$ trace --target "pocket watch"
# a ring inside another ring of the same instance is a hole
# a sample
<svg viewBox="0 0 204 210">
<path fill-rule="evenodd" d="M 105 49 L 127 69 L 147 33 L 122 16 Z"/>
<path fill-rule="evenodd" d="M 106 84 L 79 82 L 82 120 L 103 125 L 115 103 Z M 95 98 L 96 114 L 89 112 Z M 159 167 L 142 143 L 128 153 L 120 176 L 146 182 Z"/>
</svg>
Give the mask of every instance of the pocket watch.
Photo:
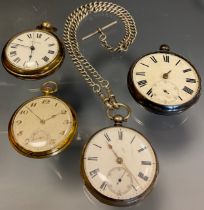
<svg viewBox="0 0 204 210">
<path fill-rule="evenodd" d="M 135 130 L 126 127 L 118 126 L 114 126 L 103 129 L 96 133 L 88 142 L 85 146 L 82 155 L 81 173 L 87 188 L 97 198 L 101 201 L 110 205 L 121 206 L 127 206 L 136 203 L 146 197 L 146 196 L 152 189 L 158 173 L 158 163 L 156 155 L 150 144 L 145 137 Z"/>
<path fill-rule="evenodd" d="M 23 32 L 16 35 L 8 41 L 3 50 L 2 55 L 2 61 L 3 65 L 7 71 L 13 75 L 22 79 L 28 79 L 32 80 L 41 78 L 47 76 L 51 74 L 62 64 L 64 57 L 64 51 L 63 46 L 61 42 L 53 32 L 57 30 L 48 22 L 44 22 L 35 29 Z"/>
<path fill-rule="evenodd" d="M 60 99 L 51 94 L 57 91 L 57 87 L 56 83 L 50 81 L 43 84 L 41 90 L 44 95 L 39 97 L 36 97 L 23 103 L 15 112 L 12 117 L 10 121 L 8 130 L 9 138 L 10 142 L 15 149 L 20 153 L 26 156 L 34 158 L 42 158 L 52 156 L 57 154 L 66 148 L 72 141 L 77 129 L 77 125 L 76 116 L 75 112 L 71 106 Z"/>
<path fill-rule="evenodd" d="M 170 51 L 169 46 L 165 45 L 161 45 L 160 50 L 157 52 L 147 54 L 142 57 L 135 63 L 133 65 L 129 72 L 128 77 L 128 85 L 130 92 L 136 101 L 150 111 L 158 114 L 169 115 L 178 113 L 182 112 L 192 106 L 199 98 L 201 90 L 201 79 L 197 71 L 193 65 L 189 61 L 183 57 Z"/>
<path fill-rule="evenodd" d="M 127 10 L 120 6 L 109 2 L 92 2 L 80 7 L 67 17 L 64 30 L 64 43 L 74 63 L 84 79 L 88 84 L 96 95 L 102 100 L 107 112 L 107 117 L 115 122 L 115 125 L 100 130 L 93 135 L 85 146 L 82 153 L 81 160 L 81 174 L 85 185 L 91 194 L 103 203 L 115 206 L 129 206 L 134 204 L 146 197 L 153 187 L 158 173 L 158 163 L 155 152 L 145 137 L 135 130 L 127 127 L 123 127 L 122 123 L 127 121 L 130 116 L 131 111 L 129 106 L 119 102 L 113 93 L 108 80 L 105 80 L 93 66 L 88 61 L 85 57 L 81 54 L 77 39 L 77 31 L 81 21 L 87 16 L 92 13 L 103 12 L 110 13 L 120 17 L 125 26 L 126 32 L 125 37 L 120 41 L 116 47 L 112 47 L 107 41 L 105 33 L 102 31 L 114 23 L 99 29 L 90 35 L 86 36 L 83 40 L 95 34 L 100 33 L 99 38 L 101 45 L 112 52 L 120 52 L 127 51 L 130 44 L 132 44 L 136 36 L 136 28 L 134 20 Z M 121 114 L 125 110 L 127 114 Z"/>
</svg>

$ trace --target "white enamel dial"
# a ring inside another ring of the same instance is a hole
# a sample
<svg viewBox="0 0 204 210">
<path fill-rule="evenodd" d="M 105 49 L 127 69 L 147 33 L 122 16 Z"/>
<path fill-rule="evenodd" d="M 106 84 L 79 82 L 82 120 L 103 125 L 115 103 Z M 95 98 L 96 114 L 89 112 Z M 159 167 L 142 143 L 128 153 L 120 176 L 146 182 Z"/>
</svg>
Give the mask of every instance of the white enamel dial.
<svg viewBox="0 0 204 210">
<path fill-rule="evenodd" d="M 58 149 L 66 145 L 66 144 L 72 140 L 67 138 L 73 129 L 74 121 L 73 115 L 68 105 L 61 100 L 57 98 L 49 96 L 43 96 L 30 101 L 25 104 L 19 109 L 17 111 L 12 119 L 12 134 L 13 138 L 18 145 L 28 151 L 35 152 L 44 152 L 55 149 Z"/>
<path fill-rule="evenodd" d="M 110 199 L 127 201 L 133 199 L 138 199 L 148 189 L 150 189 L 155 179 L 157 172 L 157 160 L 154 151 L 146 139 L 136 131 L 129 128 L 121 127 L 110 127 L 100 131 L 94 135 L 85 147 L 83 155 L 83 172 L 85 175 L 85 184 L 88 182 L 87 186 L 91 185 L 98 193 Z"/>
<path fill-rule="evenodd" d="M 59 45 L 58 41 L 55 36 L 48 32 L 41 30 L 35 30 L 31 31 L 25 32 L 16 36 L 8 43 L 6 48 L 5 51 L 7 58 L 11 64 L 18 68 L 25 70 L 31 71 L 36 69 L 41 68 L 47 65 L 54 60 L 57 55 L 59 51 Z"/>
<path fill-rule="evenodd" d="M 163 52 L 149 54 L 143 57 L 136 63 L 133 69 L 132 74 L 133 82 L 135 87 L 139 93 L 149 100 L 158 104 L 165 105 L 181 105 L 186 103 L 190 101 L 198 94 L 200 86 L 200 80 L 198 75 L 194 67 L 188 62 L 184 59 L 177 55 Z"/>
</svg>

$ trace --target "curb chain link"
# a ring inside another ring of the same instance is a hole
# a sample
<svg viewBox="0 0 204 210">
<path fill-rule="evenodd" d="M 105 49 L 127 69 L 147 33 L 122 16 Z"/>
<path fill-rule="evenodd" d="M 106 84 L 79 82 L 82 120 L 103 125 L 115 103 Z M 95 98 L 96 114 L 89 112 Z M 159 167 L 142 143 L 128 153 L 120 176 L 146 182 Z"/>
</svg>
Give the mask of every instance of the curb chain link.
<svg viewBox="0 0 204 210">
<path fill-rule="evenodd" d="M 93 2 L 82 6 L 78 8 L 67 17 L 64 28 L 64 35 L 63 33 L 64 42 L 69 54 L 75 65 L 84 79 L 92 89 L 94 93 L 98 95 L 101 98 L 108 110 L 119 109 L 121 103 L 117 102 L 117 101 L 110 87 L 109 82 L 102 77 L 86 59 L 80 52 L 79 45 L 77 39 L 77 30 L 79 26 L 81 21 L 91 13 L 105 12 L 110 13 L 115 15 L 124 23 L 125 31 L 125 35 L 121 41 L 120 41 L 116 47 L 112 47 L 112 46 L 108 44 L 106 35 L 99 27 L 98 31 L 100 35 L 99 36 L 99 40 L 102 46 L 108 50 L 112 52 L 120 52 L 127 51 L 129 46 L 133 43 L 137 33 L 135 24 L 134 20 L 127 10 L 120 6 L 109 2 Z"/>
</svg>

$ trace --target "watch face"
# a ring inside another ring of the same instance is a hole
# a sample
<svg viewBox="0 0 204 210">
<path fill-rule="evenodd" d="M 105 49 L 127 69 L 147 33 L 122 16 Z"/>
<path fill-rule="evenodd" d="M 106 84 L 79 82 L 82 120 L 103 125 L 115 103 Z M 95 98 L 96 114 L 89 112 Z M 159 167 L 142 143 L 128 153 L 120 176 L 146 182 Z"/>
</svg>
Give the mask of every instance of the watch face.
<svg viewBox="0 0 204 210">
<path fill-rule="evenodd" d="M 76 129 L 76 125 L 75 116 L 71 110 L 69 106 L 59 99 L 52 97 L 46 96 L 44 97 L 40 97 L 30 101 L 21 106 L 15 113 L 10 124 L 10 128 L 11 134 L 10 139 L 14 146 L 21 150 L 25 155 L 30 153 L 32 155 L 38 157 L 38 154 L 43 156 L 50 155 L 53 153 L 57 153 L 57 151 L 62 149 L 70 143 L 74 135 Z"/>
<path fill-rule="evenodd" d="M 87 187 L 96 197 L 109 204 L 116 205 L 127 206 L 139 200 L 139 198 L 144 197 L 147 192 L 149 192 L 156 178 L 158 168 L 156 156 L 151 146 L 143 136 L 134 130 L 123 127 L 111 127 L 102 130 L 95 134 L 84 148 L 82 164 L 82 173 Z"/>
<path fill-rule="evenodd" d="M 56 37 L 50 33 L 42 30 L 34 30 L 32 31 L 25 32 L 23 33 L 18 35 L 14 38 L 9 41 L 5 49 L 5 53 L 8 60 L 12 65 L 23 70 L 31 71 L 34 70 L 45 67 L 47 65 L 53 61 L 56 57 L 59 52 L 59 45 L 58 41 Z"/>
<path fill-rule="evenodd" d="M 197 72 L 193 66 L 185 59 L 177 55 L 169 53 L 161 52 L 157 52 L 145 56 L 140 59 L 133 67 L 131 75 L 134 88 L 138 94 L 143 96 L 146 99 L 157 104 L 164 106 L 181 106 L 184 104 L 188 103 L 198 96 L 200 91 L 200 78 Z"/>
</svg>

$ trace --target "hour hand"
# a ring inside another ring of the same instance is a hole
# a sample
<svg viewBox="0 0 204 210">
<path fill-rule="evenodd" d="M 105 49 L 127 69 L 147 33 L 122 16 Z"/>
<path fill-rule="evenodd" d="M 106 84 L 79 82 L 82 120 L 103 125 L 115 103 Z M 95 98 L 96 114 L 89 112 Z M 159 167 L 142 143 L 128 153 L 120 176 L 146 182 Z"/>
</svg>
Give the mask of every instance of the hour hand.
<svg viewBox="0 0 204 210">
<path fill-rule="evenodd" d="M 22 44 L 12 43 L 13 45 L 13 47 L 21 46 L 27 48 L 31 48 L 31 46 L 23 45 Z"/>
<path fill-rule="evenodd" d="M 62 113 L 60 112 L 61 113 L 53 114 L 53 115 L 46 119 L 45 118 L 45 122 L 53 118 L 54 118 L 60 114 Z"/>
</svg>

